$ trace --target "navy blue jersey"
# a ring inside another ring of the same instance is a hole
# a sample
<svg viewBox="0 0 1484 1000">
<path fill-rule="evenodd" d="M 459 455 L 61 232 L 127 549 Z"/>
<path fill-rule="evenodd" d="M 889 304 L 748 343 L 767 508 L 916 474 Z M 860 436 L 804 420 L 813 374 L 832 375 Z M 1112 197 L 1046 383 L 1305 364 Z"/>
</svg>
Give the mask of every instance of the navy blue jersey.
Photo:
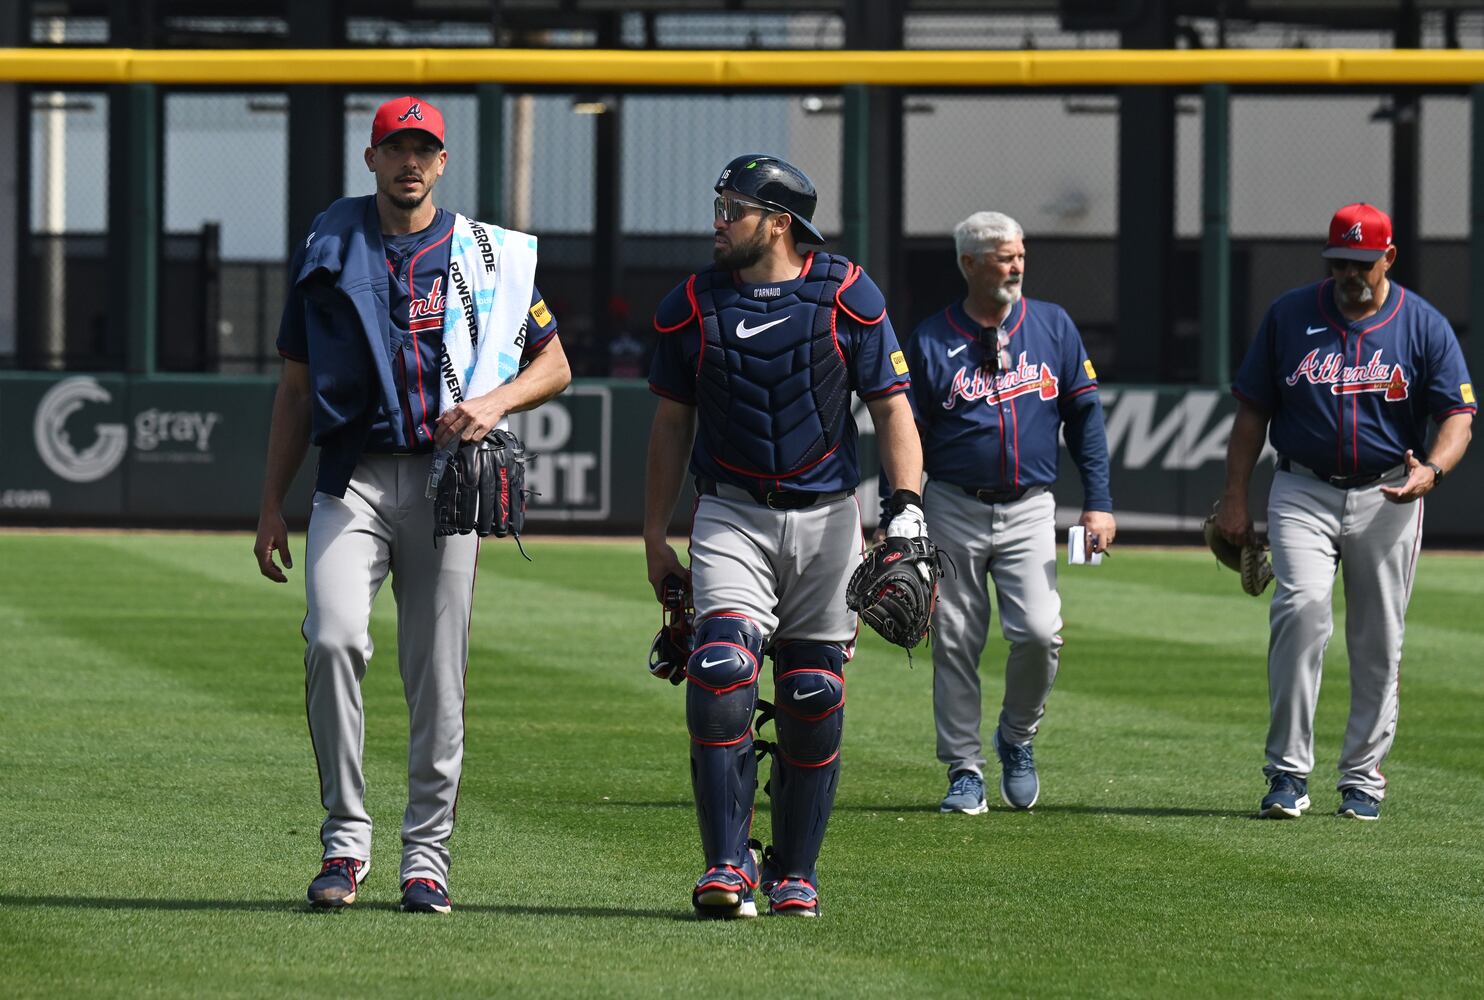
<svg viewBox="0 0 1484 1000">
<path fill-rule="evenodd" d="M 415 233 L 382 236 L 388 270 L 392 370 L 402 400 L 406 439 L 415 443 L 414 450 L 426 451 L 432 448 L 434 429 L 440 411 L 439 370 L 454 214 L 438 208 L 431 225 Z M 527 336 L 521 363 L 531 360 L 557 331 L 557 325 L 538 289 L 533 289 L 531 306 L 526 320 Z M 286 310 L 277 345 L 281 356 L 307 362 L 307 343 L 303 326 L 289 320 L 302 314 L 300 310 Z M 372 453 L 396 450 L 396 438 L 385 413 L 379 407 L 364 449 Z"/>
<path fill-rule="evenodd" d="M 885 312 L 884 297 L 863 270 L 841 257 L 820 253 L 807 256 L 800 277 L 777 284 L 748 285 L 708 268 L 667 294 L 656 312 L 655 327 L 660 336 L 650 369 L 650 388 L 657 394 L 696 408 L 701 425 L 691 456 L 691 473 L 749 489 L 831 491 L 853 488 L 860 482 L 856 426 L 847 406 L 850 391 L 869 401 L 908 389 L 907 364 Z M 713 351 L 706 351 L 707 305 L 697 297 L 717 303 L 710 322 Z M 717 384 L 726 384 L 728 399 L 715 400 Z M 827 346 L 820 358 L 820 337 Z"/>
<path fill-rule="evenodd" d="M 1387 299 L 1377 314 L 1352 323 L 1345 319 L 1334 301 L 1332 278 L 1287 292 L 1272 303 L 1233 383 L 1232 394 L 1270 415 L 1270 440 L 1280 454 L 1324 476 L 1379 472 L 1400 464 L 1409 448 L 1420 458 L 1425 454 L 1427 417 L 1440 421 L 1451 414 L 1476 410 L 1471 380 L 1455 335 L 1445 318 L 1423 298 L 1392 281 Z"/>
<path fill-rule="evenodd" d="M 1066 424 L 1066 439 L 1083 481 L 1085 510 L 1111 511 L 1108 455 L 1096 374 L 1076 327 L 1063 309 L 1048 302 L 1022 298 L 1010 309 L 1000 330 L 1000 370 L 991 376 L 984 368 L 980 327 L 958 301 L 920 323 L 909 342 L 907 356 L 912 375 L 912 399 L 923 441 L 924 467 L 931 479 L 963 487 L 996 491 L 1053 485 L 1058 473 L 1059 431 Z"/>
</svg>

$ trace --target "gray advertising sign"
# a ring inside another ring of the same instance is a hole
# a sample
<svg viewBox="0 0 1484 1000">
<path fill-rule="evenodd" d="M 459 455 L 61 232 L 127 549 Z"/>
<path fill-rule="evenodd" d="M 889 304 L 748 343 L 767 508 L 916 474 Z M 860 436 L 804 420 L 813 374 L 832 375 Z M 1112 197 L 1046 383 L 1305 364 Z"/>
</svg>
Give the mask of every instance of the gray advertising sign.
<svg viewBox="0 0 1484 1000">
<path fill-rule="evenodd" d="M 272 378 L 171 377 L 137 378 L 115 374 L 6 373 L 0 376 L 0 418 L 13 432 L 0 440 L 0 523 L 124 523 L 250 527 L 255 524 L 274 388 Z M 578 383 L 536 411 L 511 416 L 511 425 L 534 457 L 528 472 L 530 522 L 539 530 L 637 531 L 642 522 L 645 458 L 654 398 L 641 381 L 593 380 Z M 1104 386 L 1102 393 L 1112 468 L 1112 489 L 1121 529 L 1189 539 L 1223 486 L 1225 447 L 1236 409 L 1230 395 L 1212 388 Z M 1456 541 L 1484 541 L 1472 502 L 1484 486 L 1484 461 L 1471 455 L 1427 501 L 1427 536 Z M 860 489 L 864 519 L 874 523 L 877 461 L 869 413 L 857 404 L 864 478 Z M 1075 466 L 1064 453 L 1056 491 L 1063 523 L 1074 520 L 1082 494 Z M 288 514 L 299 527 L 308 516 L 313 460 L 302 471 L 289 498 Z M 1270 451 L 1260 463 L 1252 501 L 1259 512 L 1271 473 Z M 684 532 L 691 505 L 682 499 L 673 526 Z"/>
</svg>

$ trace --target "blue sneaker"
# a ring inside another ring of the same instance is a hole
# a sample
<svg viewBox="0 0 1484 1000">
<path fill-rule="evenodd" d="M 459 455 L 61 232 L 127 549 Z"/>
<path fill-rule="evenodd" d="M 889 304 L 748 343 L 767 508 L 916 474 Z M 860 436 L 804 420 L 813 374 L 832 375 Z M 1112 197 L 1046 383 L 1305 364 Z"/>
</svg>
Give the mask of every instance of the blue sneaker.
<svg viewBox="0 0 1484 1000">
<path fill-rule="evenodd" d="M 403 883 L 400 910 L 404 912 L 417 912 L 447 914 L 451 912 L 451 904 L 445 888 L 439 883 L 431 879 L 418 877 L 410 879 Z"/>
<path fill-rule="evenodd" d="M 1039 782 L 1035 767 L 1033 750 L 1030 743 L 1018 744 L 1003 740 L 997 727 L 992 739 L 993 747 L 1002 764 L 1000 790 L 1003 801 L 1013 809 L 1028 810 L 1034 806 L 1039 796 Z"/>
<path fill-rule="evenodd" d="M 732 919 L 757 917 L 757 912 L 753 892 L 758 883 L 756 864 L 750 849 L 742 866 L 722 865 L 710 867 L 698 880 L 691 897 L 698 919 Z"/>
<path fill-rule="evenodd" d="M 355 902 L 359 885 L 369 871 L 370 862 L 350 858 L 338 857 L 324 860 L 320 872 L 309 885 L 307 895 L 309 904 L 316 909 L 335 910 L 346 908 Z"/>
<path fill-rule="evenodd" d="M 1371 821 L 1380 819 L 1381 801 L 1356 787 L 1342 788 L 1342 800 L 1337 815 L 1358 820 Z"/>
<path fill-rule="evenodd" d="M 1263 798 L 1258 817 L 1270 819 L 1297 818 L 1310 806 L 1311 801 L 1307 791 L 1307 779 L 1288 772 L 1279 772 L 1270 779 L 1270 792 Z"/>
<path fill-rule="evenodd" d="M 817 889 L 808 879 L 786 878 L 774 883 L 769 892 L 769 910 L 771 915 L 786 916 L 817 917 L 819 913 L 819 903 Z"/>
<path fill-rule="evenodd" d="M 985 797 L 984 781 L 981 775 L 973 771 L 964 770 L 956 772 L 951 776 L 947 793 L 941 803 L 940 811 L 944 813 L 959 812 L 968 815 L 978 815 L 986 812 L 988 808 Z"/>
</svg>

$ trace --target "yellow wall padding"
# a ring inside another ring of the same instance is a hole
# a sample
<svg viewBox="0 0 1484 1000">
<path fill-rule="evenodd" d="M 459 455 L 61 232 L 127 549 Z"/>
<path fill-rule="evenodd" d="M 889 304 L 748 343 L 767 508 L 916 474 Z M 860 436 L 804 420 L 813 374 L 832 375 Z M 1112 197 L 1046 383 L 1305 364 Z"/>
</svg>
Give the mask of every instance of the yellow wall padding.
<svg viewBox="0 0 1484 1000">
<path fill-rule="evenodd" d="M 780 86 L 792 89 L 859 83 L 910 86 L 1088 86 L 1203 83 L 1337 85 L 1385 84 L 1458 85 L 1484 81 L 1484 52 L 1453 50 L 1333 50 L 861 51 L 684 51 L 439 49 L 357 50 L 162 50 L 25 48 L 0 50 L 0 82 L 90 84 L 132 83 L 232 85 L 331 84 L 415 85 L 492 83 L 591 86 L 652 86 L 736 88 Z"/>
</svg>

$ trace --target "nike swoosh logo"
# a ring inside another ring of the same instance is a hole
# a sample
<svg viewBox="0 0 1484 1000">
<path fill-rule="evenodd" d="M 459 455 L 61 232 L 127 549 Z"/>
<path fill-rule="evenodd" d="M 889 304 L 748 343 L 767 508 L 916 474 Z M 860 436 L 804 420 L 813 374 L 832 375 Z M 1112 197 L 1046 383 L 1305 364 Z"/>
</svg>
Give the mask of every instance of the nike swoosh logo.
<svg viewBox="0 0 1484 1000">
<path fill-rule="evenodd" d="M 707 659 L 703 659 L 699 666 L 702 668 L 707 668 L 731 662 L 731 657 L 724 657 L 724 658 L 714 661 Z"/>
<path fill-rule="evenodd" d="M 1329 327 L 1321 325 L 1317 327 L 1310 327 L 1306 328 L 1306 335 L 1311 335 L 1326 331 Z"/>
<path fill-rule="evenodd" d="M 793 694 L 794 701 L 803 700 L 822 693 L 827 689 L 817 689 L 804 695 L 796 690 Z"/>
<path fill-rule="evenodd" d="M 735 332 L 738 339 L 749 339 L 771 328 L 787 321 L 789 317 L 785 316 L 773 321 L 749 328 L 745 319 L 738 322 Z"/>
<path fill-rule="evenodd" d="M 958 347 L 948 350 L 947 354 L 950 358 L 954 357 L 961 352 L 966 349 L 969 345 L 966 343 L 958 346 Z"/>
</svg>

